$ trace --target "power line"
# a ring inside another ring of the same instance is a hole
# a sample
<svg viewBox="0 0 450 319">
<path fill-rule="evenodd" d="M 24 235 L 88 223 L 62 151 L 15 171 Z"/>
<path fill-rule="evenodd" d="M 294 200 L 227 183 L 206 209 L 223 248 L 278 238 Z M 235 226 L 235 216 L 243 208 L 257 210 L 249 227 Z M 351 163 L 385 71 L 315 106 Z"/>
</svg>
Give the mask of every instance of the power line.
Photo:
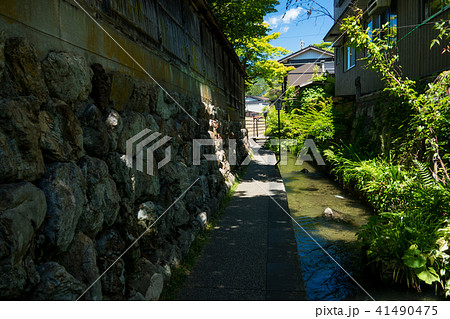
<svg viewBox="0 0 450 319">
<path fill-rule="evenodd" d="M 434 24 L 439 21 L 434 21 L 432 22 L 428 22 L 415 24 L 411 25 L 403 26 L 398 26 L 397 29 L 407 28 L 411 28 L 421 26 L 423 25 Z M 449 22 L 450 20 L 438 20 L 444 22 Z"/>
<path fill-rule="evenodd" d="M 276 39 L 287 38 L 297 38 L 308 37 L 319 36 L 323 33 L 319 33 L 317 34 L 302 35 L 294 36 L 281 36 Z"/>
<path fill-rule="evenodd" d="M 423 23 L 412 25 L 400 27 L 399 28 L 413 27 L 415 28 L 410 31 L 404 36 L 399 40 L 396 42 L 400 42 L 401 41 L 418 29 L 420 27 L 424 25 L 432 24 L 436 24 L 437 21 L 430 22 L 426 22 L 430 20 L 425 20 Z M 441 20 L 448 23 L 450 20 Z"/>
</svg>

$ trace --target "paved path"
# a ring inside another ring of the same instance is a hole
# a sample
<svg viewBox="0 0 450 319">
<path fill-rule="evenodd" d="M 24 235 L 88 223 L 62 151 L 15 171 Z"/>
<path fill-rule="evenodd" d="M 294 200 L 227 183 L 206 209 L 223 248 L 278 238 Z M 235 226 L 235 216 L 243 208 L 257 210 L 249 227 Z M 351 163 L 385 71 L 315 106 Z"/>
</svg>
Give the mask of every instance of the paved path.
<svg viewBox="0 0 450 319">
<path fill-rule="evenodd" d="M 272 152 L 260 150 L 261 158 L 256 157 L 249 166 L 243 179 L 229 205 L 219 221 L 216 228 L 211 232 L 210 239 L 192 272 L 185 282 L 178 295 L 178 300 L 306 300 L 306 294 L 291 219 L 268 195 L 269 194 L 289 213 L 285 189 L 278 169 L 274 167 L 275 157 Z"/>
</svg>

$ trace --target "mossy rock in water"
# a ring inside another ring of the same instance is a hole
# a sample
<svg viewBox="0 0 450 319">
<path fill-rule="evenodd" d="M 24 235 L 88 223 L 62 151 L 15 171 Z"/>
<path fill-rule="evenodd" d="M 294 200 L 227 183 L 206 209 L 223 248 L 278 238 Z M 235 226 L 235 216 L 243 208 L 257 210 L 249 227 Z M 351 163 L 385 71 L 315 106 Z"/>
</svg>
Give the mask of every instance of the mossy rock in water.
<svg viewBox="0 0 450 319">
<path fill-rule="evenodd" d="M 331 208 L 327 207 L 323 212 L 322 215 L 324 218 L 331 219 L 336 221 L 343 222 L 351 224 L 352 222 L 351 218 L 344 213 L 337 211 Z"/>
</svg>

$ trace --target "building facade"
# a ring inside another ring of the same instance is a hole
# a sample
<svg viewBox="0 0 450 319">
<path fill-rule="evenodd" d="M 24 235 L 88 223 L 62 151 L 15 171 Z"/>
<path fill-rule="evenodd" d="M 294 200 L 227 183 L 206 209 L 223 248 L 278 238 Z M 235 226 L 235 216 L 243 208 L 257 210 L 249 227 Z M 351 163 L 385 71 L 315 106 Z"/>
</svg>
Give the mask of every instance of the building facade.
<svg viewBox="0 0 450 319">
<path fill-rule="evenodd" d="M 262 97 L 258 96 L 252 96 L 248 95 L 250 96 L 246 96 L 245 101 L 246 116 L 250 116 L 259 115 L 263 112 L 265 107 L 269 106 L 270 103 L 269 98 Z"/>
<path fill-rule="evenodd" d="M 450 68 L 450 54 L 442 54 L 442 47 L 436 46 L 430 49 L 431 41 L 438 36 L 438 31 L 433 29 L 434 23 L 443 19 L 448 20 L 450 16 L 450 0 L 361 0 L 357 1 L 351 0 L 336 0 L 334 14 L 336 22 L 323 40 L 334 42 L 335 58 L 336 96 L 354 96 L 358 97 L 381 90 L 383 88 L 383 84 L 376 72 L 364 69 L 366 52 L 361 52 L 346 46 L 347 36 L 340 31 L 339 27 L 343 19 L 354 12 L 352 8 L 356 6 L 364 11 L 363 21 L 366 28 L 374 30 L 388 23 L 391 28 L 397 31 L 396 43 L 398 47 L 399 63 L 402 67 L 403 76 L 413 79 L 417 79 L 435 74 Z"/>
<path fill-rule="evenodd" d="M 297 86 L 301 87 L 310 82 L 315 72 L 320 75 L 326 72 L 330 74 L 334 74 L 334 53 L 312 46 L 308 46 L 281 59 L 278 62 L 282 63 L 286 66 L 292 66 L 296 68 L 290 71 L 284 81 L 283 86 L 283 93 L 289 86 Z"/>
</svg>

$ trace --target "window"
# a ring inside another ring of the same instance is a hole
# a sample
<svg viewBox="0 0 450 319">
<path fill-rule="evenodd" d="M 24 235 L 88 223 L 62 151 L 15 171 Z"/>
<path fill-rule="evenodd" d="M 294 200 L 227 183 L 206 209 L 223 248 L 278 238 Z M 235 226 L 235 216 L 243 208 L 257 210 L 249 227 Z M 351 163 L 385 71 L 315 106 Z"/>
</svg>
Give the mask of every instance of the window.
<svg viewBox="0 0 450 319">
<path fill-rule="evenodd" d="M 349 47 L 345 46 L 347 47 L 344 47 L 345 56 L 344 63 L 344 69 L 345 71 L 349 70 L 355 66 L 356 64 L 356 52 L 355 48 Z"/>
<path fill-rule="evenodd" d="M 373 41 L 375 34 L 374 36 L 375 30 L 376 30 L 380 29 L 383 25 L 384 21 L 385 23 L 383 16 L 385 15 L 372 15 L 367 21 L 367 27 L 369 30 L 369 35 Z"/>
<path fill-rule="evenodd" d="M 398 17 L 396 13 L 392 13 L 392 11 L 389 16 L 389 21 L 390 25 L 389 36 L 391 41 L 396 42 L 397 42 L 397 38 L 398 22 Z"/>
<path fill-rule="evenodd" d="M 382 16 L 380 15 L 373 15 L 367 20 L 367 24 L 368 34 L 372 42 L 375 39 L 378 33 L 377 31 L 379 30 L 382 25 Z M 367 56 L 370 56 L 368 52 L 363 53 Z"/>
<path fill-rule="evenodd" d="M 397 14 L 397 6 L 395 1 L 393 1 L 391 7 L 383 12 L 383 13 L 371 16 L 367 21 L 367 25 L 368 33 L 372 41 L 374 40 L 378 33 L 378 30 L 381 29 L 387 22 L 389 28 L 387 32 L 390 40 L 396 42 L 397 40 L 398 17 Z"/>
<path fill-rule="evenodd" d="M 374 23 L 375 23 L 374 27 L 377 29 L 380 29 L 382 26 L 382 15 L 377 15 L 374 19 Z"/>
<path fill-rule="evenodd" d="M 450 1 L 448 0 L 422 0 L 421 7 L 422 16 L 422 20 L 426 20 L 445 9 L 445 8 L 450 6 Z"/>
<path fill-rule="evenodd" d="M 369 31 L 368 30 L 368 35 L 369 35 L 372 41 L 373 41 L 373 30 L 374 32 L 373 25 L 373 19 L 369 19 L 367 27 L 368 27 Z"/>
<path fill-rule="evenodd" d="M 389 40 L 393 42 L 397 42 L 398 18 L 397 11 L 398 13 L 397 6 L 397 1 L 393 1 L 390 8 L 387 12 L 387 20 L 389 23 Z"/>
</svg>

